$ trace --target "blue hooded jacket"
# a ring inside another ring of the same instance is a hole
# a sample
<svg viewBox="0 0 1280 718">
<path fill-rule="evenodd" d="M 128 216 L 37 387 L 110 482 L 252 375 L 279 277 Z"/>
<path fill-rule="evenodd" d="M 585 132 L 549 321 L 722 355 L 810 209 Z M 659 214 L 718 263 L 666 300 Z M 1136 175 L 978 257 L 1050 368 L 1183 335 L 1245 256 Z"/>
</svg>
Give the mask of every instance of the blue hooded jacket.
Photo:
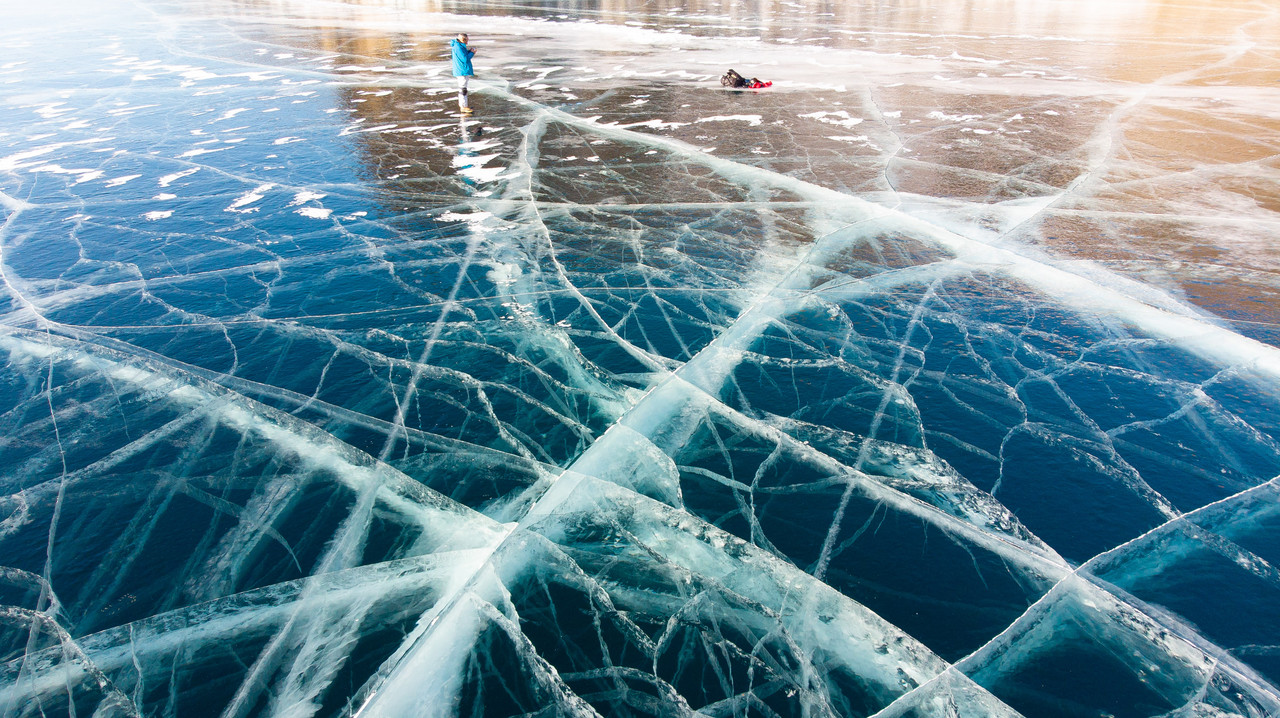
<svg viewBox="0 0 1280 718">
<path fill-rule="evenodd" d="M 453 67 L 453 76 L 474 76 L 471 58 L 475 55 L 475 51 L 468 48 L 461 42 L 455 38 L 451 43 Z"/>
</svg>

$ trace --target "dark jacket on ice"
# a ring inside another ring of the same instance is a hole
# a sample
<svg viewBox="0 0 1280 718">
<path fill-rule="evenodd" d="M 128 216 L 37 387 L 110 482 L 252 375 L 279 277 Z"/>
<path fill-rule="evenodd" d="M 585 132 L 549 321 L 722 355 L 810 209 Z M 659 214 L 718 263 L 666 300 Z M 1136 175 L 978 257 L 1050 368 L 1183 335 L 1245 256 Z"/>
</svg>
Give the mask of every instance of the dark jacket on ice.
<svg viewBox="0 0 1280 718">
<path fill-rule="evenodd" d="M 721 82 L 723 86 L 734 88 L 758 89 L 772 86 L 772 81 L 765 82 L 753 77 L 749 79 L 745 78 L 733 69 L 729 69 L 721 78 Z"/>
<path fill-rule="evenodd" d="M 475 51 L 470 49 L 458 39 L 454 39 L 451 44 L 452 53 L 453 71 L 453 76 L 474 76 L 471 58 L 475 55 Z"/>
</svg>

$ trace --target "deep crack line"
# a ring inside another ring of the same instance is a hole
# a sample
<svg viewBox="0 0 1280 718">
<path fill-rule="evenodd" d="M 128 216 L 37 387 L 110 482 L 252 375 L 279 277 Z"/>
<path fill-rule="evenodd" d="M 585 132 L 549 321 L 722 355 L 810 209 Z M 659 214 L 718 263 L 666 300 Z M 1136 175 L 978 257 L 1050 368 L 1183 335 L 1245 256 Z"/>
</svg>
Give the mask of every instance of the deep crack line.
<svg viewBox="0 0 1280 718">
<path fill-rule="evenodd" d="M 807 251 L 795 258 L 789 269 L 766 286 L 757 289 L 755 299 L 734 322 L 683 365 L 672 372 L 619 418 L 573 463 L 550 481 L 543 491 L 513 524 L 507 524 L 508 531 L 489 552 L 490 557 L 505 545 L 518 528 L 529 529 L 558 510 L 592 473 L 583 469 L 602 453 L 607 453 L 630 418 L 651 413 L 644 421 L 662 421 L 663 407 L 672 412 L 680 407 L 661 400 L 666 391 L 679 391 L 686 381 L 699 392 L 722 385 L 744 350 L 765 330 L 791 309 L 783 295 L 802 293 L 809 285 L 810 273 L 823 265 L 811 262 L 829 251 L 846 245 L 845 232 L 851 225 L 844 225 L 815 239 Z M 487 558 L 451 595 L 443 599 L 441 611 L 403 644 L 393 665 L 387 665 L 382 690 L 374 691 L 358 713 L 377 715 L 384 699 L 395 703 L 396 698 L 380 698 L 386 689 L 404 679 L 404 671 L 418 659 L 424 647 L 439 642 L 435 629 L 447 614 L 451 623 L 466 624 L 469 620 L 456 612 L 466 610 L 463 598 L 491 567 Z M 1025 552 L 1021 560 L 1029 560 L 1032 554 L 1009 544 L 1009 550 Z M 919 510 L 938 510 L 921 502 Z M 909 271 L 898 276 L 912 276 Z M 896 493 L 882 486 L 887 493 Z M 916 500 L 904 497 L 909 503 Z"/>
<path fill-rule="evenodd" d="M 903 367 L 905 357 L 916 328 L 921 325 L 921 318 L 926 308 L 935 296 L 936 280 L 920 299 L 914 310 L 902 337 L 895 363 L 868 431 L 862 442 L 854 467 L 854 471 L 861 471 L 873 440 L 878 433 L 885 411 L 894 395 L 894 388 L 900 386 L 898 379 Z M 823 580 L 839 535 L 843 518 L 853 491 L 853 486 L 849 485 L 842 495 L 830 528 L 824 541 L 813 574 L 818 579 Z"/>
<path fill-rule="evenodd" d="M 704 152 L 686 143 L 588 120 L 484 84 L 483 90 L 543 113 L 565 124 L 631 143 L 648 144 L 701 164 L 732 181 L 750 185 L 763 184 L 787 189 L 811 201 L 855 210 L 865 221 L 889 231 L 904 232 L 952 252 L 957 258 L 996 271 L 1002 271 L 1077 310 L 1087 310 L 1103 316 L 1118 316 L 1155 335 L 1181 343 L 1185 348 L 1223 365 L 1247 364 L 1274 379 L 1280 379 L 1280 348 L 1259 342 L 1211 322 L 1172 297 L 1148 285 L 1141 285 L 1091 265 L 1021 253 L 1011 248 L 987 244 L 914 217 L 898 209 L 889 208 L 763 168 L 742 164 Z M 1078 266 L 1109 281 L 1105 284 L 1075 270 Z M 1141 287 L 1142 298 L 1126 290 L 1126 286 Z"/>
<path fill-rule="evenodd" d="M 1049 264 L 1003 249 L 989 246 L 937 228 L 897 212 L 881 210 L 885 213 L 870 212 L 872 219 L 890 216 L 967 259 L 1002 264 L 1040 289 L 1069 288 L 1078 302 L 1100 308 L 1097 295 L 1103 295 L 1103 302 L 1121 302 L 1129 317 L 1145 328 L 1174 339 L 1185 338 L 1187 333 L 1216 335 L 1216 339 L 1227 339 L 1237 354 L 1227 353 L 1227 360 L 1238 361 L 1241 353 L 1259 368 L 1270 373 L 1280 373 L 1280 359 L 1276 350 L 1196 318 L 1176 314 L 1145 304 L 1115 290 Z M 737 333 L 755 333 L 741 328 L 747 322 L 754 322 L 753 314 L 781 287 L 780 283 L 764 294 L 727 329 L 664 382 L 669 383 L 674 376 L 685 373 L 702 359 L 715 353 L 717 343 Z M 558 481 L 527 512 L 521 523 L 526 523 L 553 510 L 583 479 L 578 478 L 570 482 Z M 678 151 L 689 158 L 700 158 L 712 165 L 725 163 L 669 139 L 644 137 L 650 141 Z M 635 140 L 634 133 L 586 122 L 555 110 L 541 109 L 559 114 L 570 124 L 589 125 L 604 132 L 625 133 L 626 139 Z M 860 200 L 806 185 L 805 190 L 837 195 L 833 199 L 862 208 L 874 207 Z M 1030 608 L 1013 624 L 965 660 L 969 661 L 1010 632 L 1032 612 Z M 733 165 L 721 174 L 767 175 L 770 180 L 776 179 L 771 173 L 753 168 Z M 1060 579 L 1033 607 L 1041 604 L 1060 591 L 1068 578 L 1077 574 L 1078 568 Z M 1222 357 L 1222 349 L 1201 344 L 1193 347 L 1216 357 Z M 608 443 L 611 428 L 588 451 Z M 1110 594 L 1090 581 L 1086 582 L 1096 590 Z M 643 398 L 628 414 L 635 412 L 644 402 Z M 797 261 L 788 276 L 802 265 Z M 788 184 L 806 184 L 790 178 Z M 1112 313 L 1109 305 L 1103 313 Z M 1112 595 L 1112 600 L 1124 601 Z M 1083 301 L 1091 295 L 1092 301 Z"/>
<path fill-rule="evenodd" d="M 1256 693 L 1272 700 L 1272 710 L 1280 709 L 1280 697 L 1248 668 L 1215 643 L 1205 638 L 1191 625 L 1165 613 L 1158 617 L 1147 610 L 1144 603 L 1117 587 L 1106 584 L 1092 573 L 1098 564 L 1112 560 L 1129 548 L 1168 531 L 1179 524 L 1192 523 L 1196 516 L 1219 510 L 1249 495 L 1275 489 L 1280 485 L 1280 476 L 1173 518 L 1122 544 L 1095 556 L 1062 577 L 1039 599 L 997 635 L 965 657 L 955 662 L 948 670 L 970 680 L 968 676 L 982 670 L 993 654 L 1015 643 L 1017 633 L 1040 619 L 1064 593 L 1090 591 L 1132 611 L 1156 625 L 1173 632 L 1177 638 L 1213 660 L 1216 669 L 1228 669 L 1234 678 L 1248 684 Z M 939 677 L 909 692 L 875 715 L 875 718 L 888 718 L 901 715 L 909 708 L 912 695 L 926 691 L 943 677 Z"/>
</svg>

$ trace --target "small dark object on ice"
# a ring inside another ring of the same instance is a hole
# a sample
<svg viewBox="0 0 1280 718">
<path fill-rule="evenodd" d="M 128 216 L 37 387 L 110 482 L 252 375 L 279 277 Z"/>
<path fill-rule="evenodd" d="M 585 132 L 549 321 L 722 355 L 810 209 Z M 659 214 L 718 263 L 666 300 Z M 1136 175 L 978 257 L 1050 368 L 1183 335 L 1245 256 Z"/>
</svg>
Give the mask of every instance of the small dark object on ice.
<svg viewBox="0 0 1280 718">
<path fill-rule="evenodd" d="M 734 88 L 751 89 L 758 89 L 771 86 L 772 82 L 765 82 L 753 77 L 749 79 L 744 77 L 731 68 L 721 78 L 721 82 L 723 86 Z"/>
</svg>

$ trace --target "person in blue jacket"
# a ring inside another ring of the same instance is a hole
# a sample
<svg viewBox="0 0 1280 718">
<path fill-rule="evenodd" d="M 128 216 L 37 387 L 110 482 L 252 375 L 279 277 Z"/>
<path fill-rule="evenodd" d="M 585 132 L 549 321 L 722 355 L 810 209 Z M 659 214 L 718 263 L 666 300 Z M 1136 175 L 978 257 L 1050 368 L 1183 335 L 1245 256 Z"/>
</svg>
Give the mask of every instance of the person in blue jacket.
<svg viewBox="0 0 1280 718">
<path fill-rule="evenodd" d="M 469 79 L 474 75 L 471 59 L 476 52 L 467 46 L 469 38 L 466 33 L 459 33 L 451 43 L 453 74 L 458 80 L 459 93 L 458 98 L 460 112 L 469 114 L 473 112 L 469 104 L 467 87 Z"/>
</svg>

